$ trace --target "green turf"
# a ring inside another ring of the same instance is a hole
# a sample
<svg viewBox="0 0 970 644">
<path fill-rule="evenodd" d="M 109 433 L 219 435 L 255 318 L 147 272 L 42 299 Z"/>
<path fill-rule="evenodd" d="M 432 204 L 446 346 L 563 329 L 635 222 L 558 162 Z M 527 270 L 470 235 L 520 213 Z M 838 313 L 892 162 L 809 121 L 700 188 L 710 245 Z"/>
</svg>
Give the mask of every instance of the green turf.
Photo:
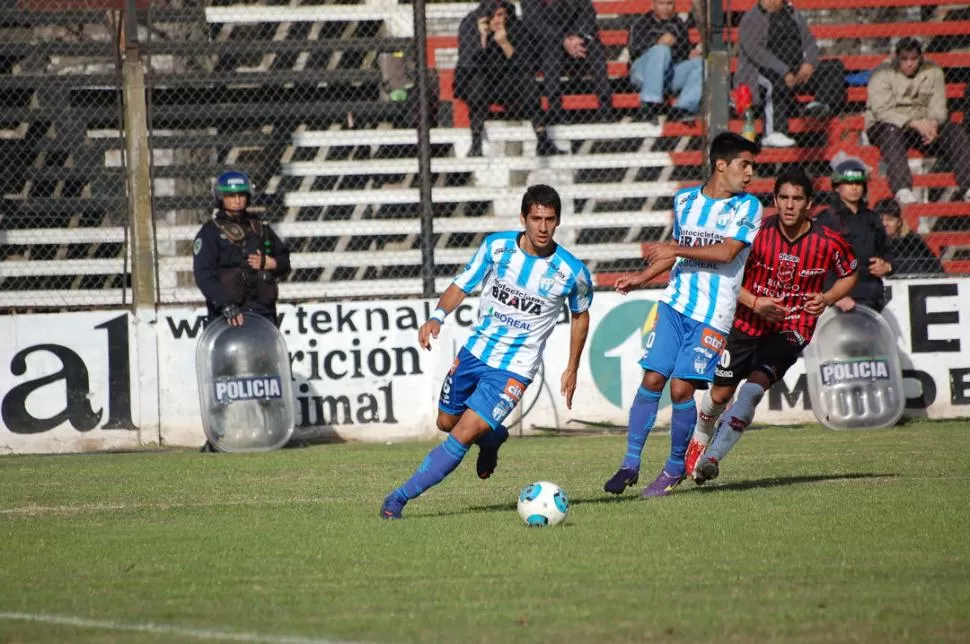
<svg viewBox="0 0 970 644">
<path fill-rule="evenodd" d="M 503 449 L 499 470 L 490 481 L 476 479 L 474 452 L 451 478 L 407 507 L 404 522 L 377 519 L 382 496 L 411 473 L 432 444 L 371 445 L 345 444 L 243 456 L 171 452 L 0 458 L 0 612 L 63 615 L 121 623 L 267 635 L 366 641 L 473 642 L 597 641 L 746 642 L 965 642 L 970 640 L 970 429 L 967 422 L 920 423 L 886 431 L 841 433 L 812 428 L 752 431 L 723 467 L 720 479 L 702 489 L 685 483 L 669 498 L 644 502 L 633 490 L 616 500 L 600 490 L 625 451 L 621 436 L 513 439 Z M 138 633 L 0 619 L 0 641 L 168 642 L 190 640 L 188 632 Z M 573 500 L 569 518 L 560 528 L 526 528 L 513 508 L 521 486 L 542 478 L 560 483 Z M 670 444 L 665 433 L 648 441 L 643 485 L 657 472 Z"/>
</svg>

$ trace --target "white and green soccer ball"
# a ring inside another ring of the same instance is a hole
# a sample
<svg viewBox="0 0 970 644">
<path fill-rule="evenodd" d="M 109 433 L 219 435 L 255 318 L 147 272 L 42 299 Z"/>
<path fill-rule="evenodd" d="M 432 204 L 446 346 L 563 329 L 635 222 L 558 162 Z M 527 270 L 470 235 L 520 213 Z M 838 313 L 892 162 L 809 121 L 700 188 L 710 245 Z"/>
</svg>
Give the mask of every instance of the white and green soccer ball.
<svg viewBox="0 0 970 644">
<path fill-rule="evenodd" d="M 530 484 L 523 488 L 519 495 L 517 506 L 518 513 L 528 526 L 549 526 L 558 524 L 566 519 L 569 506 L 568 498 L 562 489 L 554 483 L 547 481 L 540 481 Z"/>
</svg>

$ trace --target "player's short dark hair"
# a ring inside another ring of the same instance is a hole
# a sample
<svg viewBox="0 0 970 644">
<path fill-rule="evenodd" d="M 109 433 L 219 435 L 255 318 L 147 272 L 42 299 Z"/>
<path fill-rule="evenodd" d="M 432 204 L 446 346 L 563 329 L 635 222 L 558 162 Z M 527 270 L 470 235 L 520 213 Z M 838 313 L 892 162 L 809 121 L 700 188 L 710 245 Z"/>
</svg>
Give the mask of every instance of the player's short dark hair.
<svg viewBox="0 0 970 644">
<path fill-rule="evenodd" d="M 812 200 L 814 192 L 812 180 L 802 168 L 792 167 L 784 170 L 776 179 L 774 189 L 775 198 L 779 195 L 782 185 L 787 184 L 794 186 L 799 186 L 803 188 L 804 194 L 808 201 Z"/>
<path fill-rule="evenodd" d="M 536 184 L 527 189 L 522 199 L 520 212 L 523 217 L 527 216 L 530 210 L 533 205 L 539 205 L 553 208 L 558 222 L 561 215 L 561 200 L 560 196 L 556 190 L 550 186 L 543 184 Z"/>
<path fill-rule="evenodd" d="M 921 56 L 923 52 L 922 43 L 916 37 L 904 37 L 897 42 L 895 49 L 895 53 L 897 57 L 903 52 L 915 52 Z"/>
<path fill-rule="evenodd" d="M 710 146 L 709 160 L 712 168 L 717 160 L 723 160 L 728 163 L 730 163 L 744 152 L 750 152 L 753 154 L 758 154 L 761 148 L 757 143 L 749 140 L 733 132 L 722 132 L 714 137 Z"/>
</svg>

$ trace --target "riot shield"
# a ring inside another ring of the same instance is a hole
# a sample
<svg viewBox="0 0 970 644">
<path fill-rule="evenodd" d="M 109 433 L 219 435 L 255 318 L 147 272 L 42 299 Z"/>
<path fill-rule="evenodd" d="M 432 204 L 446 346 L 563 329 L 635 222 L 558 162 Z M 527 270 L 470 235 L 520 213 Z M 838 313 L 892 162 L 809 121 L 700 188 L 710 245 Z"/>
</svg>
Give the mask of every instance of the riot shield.
<svg viewBox="0 0 970 644">
<path fill-rule="evenodd" d="M 832 306 L 820 319 L 812 341 L 804 352 L 808 389 L 814 413 L 819 422 L 832 429 L 862 429 L 887 427 L 895 424 L 903 412 L 905 403 L 901 365 L 894 335 L 890 327 L 880 314 L 865 306 L 858 306 L 847 314 Z"/>
<path fill-rule="evenodd" d="M 199 338 L 196 351 L 196 367 L 204 431 L 210 443 L 219 451 L 230 452 L 268 451 L 282 447 L 291 439 L 295 424 L 294 396 L 288 355 L 283 336 L 276 327 L 262 316 L 246 313 L 244 325 L 234 328 L 221 318 L 211 323 Z"/>
</svg>

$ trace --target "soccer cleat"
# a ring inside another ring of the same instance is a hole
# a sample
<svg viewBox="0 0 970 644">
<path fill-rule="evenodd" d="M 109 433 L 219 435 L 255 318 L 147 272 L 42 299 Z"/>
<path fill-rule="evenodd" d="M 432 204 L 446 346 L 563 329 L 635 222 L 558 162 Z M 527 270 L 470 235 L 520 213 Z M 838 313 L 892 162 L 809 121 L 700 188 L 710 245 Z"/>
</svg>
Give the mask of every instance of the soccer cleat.
<svg viewBox="0 0 970 644">
<path fill-rule="evenodd" d="M 643 498 L 650 498 L 666 496 L 670 494 L 672 490 L 678 486 L 685 476 L 681 475 L 677 476 L 668 474 L 666 471 L 661 471 L 660 475 L 648 486 L 642 492 Z"/>
<path fill-rule="evenodd" d="M 639 481 L 638 471 L 626 468 L 620 468 L 604 485 L 604 491 L 614 494 L 622 494 L 626 488 L 634 485 Z"/>
<path fill-rule="evenodd" d="M 693 475 L 695 482 L 700 486 L 708 481 L 715 479 L 719 474 L 719 460 L 712 456 L 706 456 L 697 465 Z"/>
<path fill-rule="evenodd" d="M 776 131 L 762 138 L 761 143 L 762 147 L 779 148 L 785 148 L 794 146 L 798 143 L 793 139 L 782 132 Z"/>
<path fill-rule="evenodd" d="M 384 499 L 380 512 L 381 518 L 391 520 L 402 519 L 402 512 L 406 502 L 401 500 L 393 493 Z"/>
<path fill-rule="evenodd" d="M 685 457 L 685 475 L 692 478 L 698 460 L 706 449 L 707 445 L 691 438 Z"/>
</svg>

